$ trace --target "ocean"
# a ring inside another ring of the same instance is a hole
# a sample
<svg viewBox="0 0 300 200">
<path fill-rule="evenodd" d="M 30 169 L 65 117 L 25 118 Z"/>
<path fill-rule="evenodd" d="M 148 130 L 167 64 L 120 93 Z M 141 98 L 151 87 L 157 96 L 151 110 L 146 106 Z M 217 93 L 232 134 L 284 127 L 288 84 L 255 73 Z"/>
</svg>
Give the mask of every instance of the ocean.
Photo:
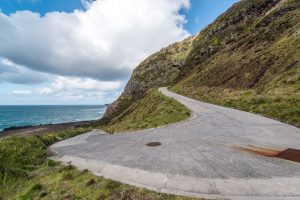
<svg viewBox="0 0 300 200">
<path fill-rule="evenodd" d="M 106 110 L 106 106 L 96 105 L 58 105 L 60 106 L 52 105 L 47 105 L 43 106 L 0 106 L 0 130 L 3 130 L 5 128 L 16 126 L 39 125 L 44 124 L 55 124 L 69 122 L 83 121 L 100 119 Z"/>
</svg>

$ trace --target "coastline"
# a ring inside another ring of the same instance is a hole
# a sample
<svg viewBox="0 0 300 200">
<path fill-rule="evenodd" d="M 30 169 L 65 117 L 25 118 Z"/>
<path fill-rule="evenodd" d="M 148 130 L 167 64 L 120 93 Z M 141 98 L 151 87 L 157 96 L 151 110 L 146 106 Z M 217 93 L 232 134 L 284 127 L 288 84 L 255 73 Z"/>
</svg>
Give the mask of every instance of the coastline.
<svg viewBox="0 0 300 200">
<path fill-rule="evenodd" d="M 57 131 L 61 131 L 66 130 L 72 128 L 77 128 L 82 127 L 82 128 L 90 126 L 93 122 L 98 121 L 96 120 L 91 120 L 89 121 L 84 121 L 72 122 L 53 124 L 46 124 L 34 126 L 22 127 L 12 127 L 8 128 L 9 130 L 0 131 L 0 138 L 6 137 L 9 136 L 17 136 L 36 135 L 42 135 L 50 132 Z"/>
</svg>

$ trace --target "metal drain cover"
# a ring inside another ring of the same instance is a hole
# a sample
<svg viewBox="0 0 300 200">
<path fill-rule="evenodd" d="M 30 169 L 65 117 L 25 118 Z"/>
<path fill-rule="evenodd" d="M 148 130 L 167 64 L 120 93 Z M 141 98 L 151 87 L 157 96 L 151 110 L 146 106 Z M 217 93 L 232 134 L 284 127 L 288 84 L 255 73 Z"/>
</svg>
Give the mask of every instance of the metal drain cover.
<svg viewBox="0 0 300 200">
<path fill-rule="evenodd" d="M 145 144 L 150 147 L 154 147 L 159 146 L 162 144 L 159 142 L 152 142 Z"/>
</svg>

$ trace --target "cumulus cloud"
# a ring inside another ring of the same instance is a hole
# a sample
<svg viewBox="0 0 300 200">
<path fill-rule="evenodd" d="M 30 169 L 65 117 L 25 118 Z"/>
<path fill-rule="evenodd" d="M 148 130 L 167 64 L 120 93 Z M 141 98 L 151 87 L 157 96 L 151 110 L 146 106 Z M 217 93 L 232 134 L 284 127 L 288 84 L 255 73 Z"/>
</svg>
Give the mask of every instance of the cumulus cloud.
<svg viewBox="0 0 300 200">
<path fill-rule="evenodd" d="M 89 78 L 64 77 L 56 77 L 53 81 L 49 86 L 40 88 L 36 92 L 41 95 L 53 95 L 57 97 L 71 98 L 73 97 L 77 99 L 80 98 L 103 98 L 111 94 L 117 93 L 121 88 L 121 81 L 100 81 Z"/>
<path fill-rule="evenodd" d="M 37 84 L 42 83 L 48 81 L 49 75 L 31 70 L 23 66 L 19 65 L 16 64 L 7 59 L 1 58 L 0 56 L 0 83 L 3 82 L 7 82 L 19 84 Z"/>
<path fill-rule="evenodd" d="M 87 77 L 103 81 L 126 80 L 134 67 L 151 53 L 158 50 L 162 47 L 188 36 L 188 32 L 183 27 L 185 21 L 185 17 L 179 14 L 179 10 L 189 6 L 189 0 L 98 0 L 96 1 L 82 0 L 87 9 L 84 11 L 76 10 L 72 13 L 54 12 L 48 13 L 44 16 L 28 11 L 19 11 L 8 16 L 0 12 L 0 56 L 9 60 L 19 66 L 23 66 L 32 70 L 66 76 L 72 76 Z"/>
<path fill-rule="evenodd" d="M 50 90 L 54 92 L 56 92 L 68 90 L 97 90 L 108 91 L 117 89 L 121 86 L 119 81 L 113 82 L 106 82 L 94 80 L 90 78 L 72 78 L 62 77 L 58 77 L 51 83 L 50 87 L 47 88 L 48 92 Z"/>
<path fill-rule="evenodd" d="M 84 8 L 89 9 L 92 4 L 95 0 L 81 0 L 81 2 Z"/>
</svg>

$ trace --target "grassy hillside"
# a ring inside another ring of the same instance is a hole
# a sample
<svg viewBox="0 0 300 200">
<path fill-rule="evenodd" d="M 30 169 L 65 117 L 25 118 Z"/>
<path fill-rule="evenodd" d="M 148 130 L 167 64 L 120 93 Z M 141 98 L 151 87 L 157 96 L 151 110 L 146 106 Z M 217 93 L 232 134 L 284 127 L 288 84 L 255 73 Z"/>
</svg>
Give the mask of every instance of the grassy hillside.
<svg viewBox="0 0 300 200">
<path fill-rule="evenodd" d="M 130 107 L 139 100 L 143 98 L 149 90 L 156 88 L 160 86 L 165 86 L 170 85 L 173 81 L 177 79 L 182 67 L 185 62 L 186 57 L 189 53 L 191 49 L 194 37 L 191 37 L 179 42 L 171 45 L 152 55 L 140 64 L 134 71 L 122 94 L 107 110 L 102 120 L 103 125 L 104 124 L 110 121 L 114 118 L 122 113 Z"/>
<path fill-rule="evenodd" d="M 193 44 L 193 48 L 186 61 L 185 66 L 179 81 L 172 88 L 173 91 L 201 100 L 262 114 L 291 124 L 296 126 L 300 126 L 300 10 L 300 2 L 295 0 L 269 1 L 271 0 L 257 0 L 255 1 L 244 1 L 234 6 L 227 12 L 221 16 L 211 25 L 205 30 L 198 35 Z"/>
<path fill-rule="evenodd" d="M 156 127 L 168 124 L 177 122 L 188 118 L 190 115 L 189 111 L 181 104 L 178 102 L 161 94 L 158 90 L 152 90 L 147 93 L 145 97 L 133 104 L 127 109 L 119 115 L 113 118 L 106 124 L 102 128 L 109 133 L 129 131 L 137 130 Z"/>
<path fill-rule="evenodd" d="M 200 100 L 262 114 L 300 127 L 300 0 L 242 0 L 233 6 L 200 33 L 181 42 L 176 43 L 150 56 L 135 69 L 129 82 L 120 98 L 110 106 L 100 124 L 103 128 L 111 133 L 155 127 L 185 119 L 189 116 L 189 112 L 179 103 L 160 94 L 156 89 L 161 86 L 171 86 L 171 90 Z M 9 137 L 0 139 L 0 199 L 152 199 L 184 199 L 184 198 L 147 191 L 92 175 L 86 171 L 82 172 L 78 171 L 71 166 L 62 166 L 46 159 L 47 153 L 47 146 L 57 141 L 83 133 L 91 129 L 73 129 L 73 130 L 39 136 L 17 137 Z"/>
<path fill-rule="evenodd" d="M 85 199 L 108 199 L 112 200 L 127 199 L 140 200 L 138 199 L 151 200 L 161 199 L 164 200 L 179 200 L 192 199 L 171 195 L 162 194 L 134 187 L 93 175 L 86 170 L 82 171 L 78 171 L 72 166 L 63 166 L 56 162 L 47 159 L 47 146 L 57 141 L 71 137 L 91 130 L 92 129 L 73 129 L 66 131 L 52 133 L 40 136 L 31 136 L 17 137 L 11 136 L 0 139 L 0 200 L 11 200 L 15 199 L 24 200 L 42 199 L 57 200 L 62 199 L 66 200 Z"/>
<path fill-rule="evenodd" d="M 196 99 L 265 115 L 300 127 L 300 1 L 296 0 L 242 0 L 234 5 L 197 35 L 188 39 L 165 48 L 151 56 L 139 65 L 135 70 L 122 95 L 108 110 L 103 121 L 108 121 L 132 106 L 133 102 L 137 102 L 144 97 L 145 93 L 150 89 L 168 85 L 174 91 Z"/>
</svg>

